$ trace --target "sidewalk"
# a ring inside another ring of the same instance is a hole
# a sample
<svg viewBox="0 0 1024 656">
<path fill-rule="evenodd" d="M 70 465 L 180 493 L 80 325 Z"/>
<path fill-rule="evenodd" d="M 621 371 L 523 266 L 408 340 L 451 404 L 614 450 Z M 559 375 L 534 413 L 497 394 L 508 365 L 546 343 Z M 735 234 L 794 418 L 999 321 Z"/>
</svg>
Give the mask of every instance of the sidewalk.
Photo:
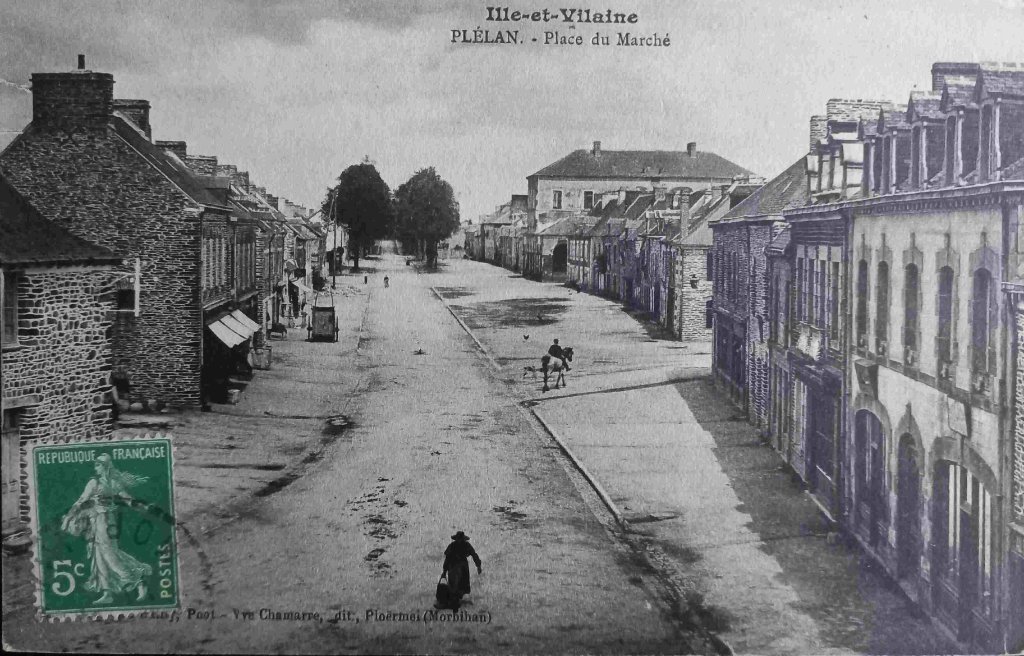
<svg viewBox="0 0 1024 656">
<path fill-rule="evenodd" d="M 957 651 L 869 560 L 831 539 L 816 504 L 795 484 L 777 454 L 761 442 L 754 427 L 710 385 L 708 346 L 652 340 L 616 303 L 593 296 L 566 294 L 558 286 L 508 278 L 500 269 L 473 263 L 461 266 L 488 283 L 474 290 L 451 287 L 444 290 L 451 304 L 503 370 L 499 374 L 518 387 L 537 414 L 593 476 L 649 553 L 707 625 L 738 653 L 777 654 L 884 653 L 889 654 L 953 653 Z M 520 366 L 539 356 L 555 336 L 578 349 L 565 389 L 541 393 L 538 384 L 517 374 Z M 453 271 L 452 277 L 468 275 L 465 271 Z"/>
<path fill-rule="evenodd" d="M 340 331 L 338 342 L 305 343 L 306 329 L 290 328 L 285 340 L 267 340 L 274 353 L 271 370 L 256 370 L 236 405 L 213 404 L 213 412 L 187 411 L 157 415 L 123 414 L 124 423 L 143 427 L 118 428 L 114 432 L 118 437 L 170 432 L 175 444 L 175 507 L 177 520 L 188 540 L 236 520 L 252 497 L 286 484 L 317 459 L 325 447 L 344 434 L 326 427 L 329 415 L 343 414 L 361 376 L 356 357 L 366 310 L 367 292 L 360 277 L 340 277 L 336 303 Z M 33 616 L 33 588 L 29 553 L 3 557 L 3 611 L 5 619 Z M 194 556 L 189 549 L 181 549 L 184 570 Z M 339 409 L 328 412 L 323 408 L 331 406 Z"/>
</svg>

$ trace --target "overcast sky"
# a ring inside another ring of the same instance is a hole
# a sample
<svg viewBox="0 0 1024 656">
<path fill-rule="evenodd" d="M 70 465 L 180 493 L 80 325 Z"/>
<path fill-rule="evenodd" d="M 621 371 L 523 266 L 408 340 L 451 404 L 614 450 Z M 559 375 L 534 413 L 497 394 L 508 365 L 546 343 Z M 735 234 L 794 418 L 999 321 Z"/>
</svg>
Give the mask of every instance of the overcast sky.
<svg viewBox="0 0 1024 656">
<path fill-rule="evenodd" d="M 149 99 L 154 139 L 187 140 L 190 153 L 211 155 L 251 172 L 253 179 L 274 193 L 315 208 L 339 171 L 369 155 L 393 189 L 421 167 L 432 166 L 455 187 L 464 217 L 473 219 L 526 188 L 526 175 L 597 139 L 606 150 L 647 149 L 683 150 L 689 141 L 770 178 L 805 152 L 810 114 L 821 113 L 828 98 L 877 98 L 905 102 L 912 88 L 927 89 L 932 61 L 1024 61 L 1024 0 L 807 0 L 673 1 L 609 0 L 600 4 L 564 3 L 568 6 L 639 14 L 631 33 L 670 35 L 670 47 L 542 46 L 545 29 L 589 38 L 597 31 L 613 34 L 623 28 L 585 25 L 486 22 L 486 6 L 501 3 L 433 0 L 428 2 L 175 0 L 171 2 L 1 0 L 0 15 L 0 130 L 20 130 L 31 120 L 30 74 L 74 69 L 78 52 L 86 55 L 88 68 L 115 75 L 115 97 Z M 518 29 L 526 43 L 512 46 L 451 44 L 451 29 Z M 561 3 L 531 0 L 500 5 L 522 10 L 558 9 Z"/>
</svg>

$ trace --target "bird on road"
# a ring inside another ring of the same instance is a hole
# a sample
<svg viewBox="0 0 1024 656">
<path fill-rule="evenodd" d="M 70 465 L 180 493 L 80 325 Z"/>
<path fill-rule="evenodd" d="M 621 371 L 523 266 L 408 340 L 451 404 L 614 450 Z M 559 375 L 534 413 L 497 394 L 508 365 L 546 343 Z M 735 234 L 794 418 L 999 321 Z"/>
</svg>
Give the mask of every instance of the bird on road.
<svg viewBox="0 0 1024 656">
<path fill-rule="evenodd" d="M 524 341 L 529 340 L 530 336 L 529 334 L 524 334 L 523 337 Z"/>
</svg>

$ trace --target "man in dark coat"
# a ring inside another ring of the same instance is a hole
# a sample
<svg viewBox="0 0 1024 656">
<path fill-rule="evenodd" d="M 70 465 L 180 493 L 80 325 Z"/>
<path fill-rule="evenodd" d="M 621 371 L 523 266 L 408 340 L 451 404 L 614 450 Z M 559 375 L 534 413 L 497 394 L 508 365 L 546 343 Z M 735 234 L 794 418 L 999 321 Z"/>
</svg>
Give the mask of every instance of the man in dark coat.
<svg viewBox="0 0 1024 656">
<path fill-rule="evenodd" d="M 447 575 L 449 587 L 451 591 L 452 606 L 456 609 L 462 596 L 471 592 L 470 583 L 470 572 L 467 558 L 472 557 L 479 575 L 482 573 L 482 567 L 481 560 L 469 542 L 469 538 L 461 530 L 451 537 L 452 541 L 444 552 L 445 557 L 443 565 L 443 570 Z"/>
<path fill-rule="evenodd" d="M 554 339 L 552 345 L 548 348 L 548 353 L 551 357 L 556 358 L 562 362 L 562 364 L 566 371 L 570 370 L 564 355 L 563 349 L 559 346 L 559 339 Z"/>
</svg>

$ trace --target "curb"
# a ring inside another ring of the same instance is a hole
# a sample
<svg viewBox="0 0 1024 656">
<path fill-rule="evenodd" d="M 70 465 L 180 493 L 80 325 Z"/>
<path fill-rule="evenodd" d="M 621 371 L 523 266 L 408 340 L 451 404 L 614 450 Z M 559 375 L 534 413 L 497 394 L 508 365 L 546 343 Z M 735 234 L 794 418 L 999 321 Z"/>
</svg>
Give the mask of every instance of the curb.
<svg viewBox="0 0 1024 656">
<path fill-rule="evenodd" d="M 439 293 L 432 285 L 430 289 L 437 298 L 455 319 L 466 333 L 474 342 L 478 348 L 486 357 L 491 366 L 497 371 L 501 371 L 501 367 L 494 359 L 483 345 L 458 315 L 454 311 L 443 297 Z"/>
<path fill-rule="evenodd" d="M 592 475 L 552 428 L 541 416 L 533 406 L 529 404 L 529 410 L 574 466 L 598 495 L 607 509 L 611 512 L 619 526 L 625 531 L 629 530 L 629 524 L 610 497 L 594 476 Z"/>
</svg>

